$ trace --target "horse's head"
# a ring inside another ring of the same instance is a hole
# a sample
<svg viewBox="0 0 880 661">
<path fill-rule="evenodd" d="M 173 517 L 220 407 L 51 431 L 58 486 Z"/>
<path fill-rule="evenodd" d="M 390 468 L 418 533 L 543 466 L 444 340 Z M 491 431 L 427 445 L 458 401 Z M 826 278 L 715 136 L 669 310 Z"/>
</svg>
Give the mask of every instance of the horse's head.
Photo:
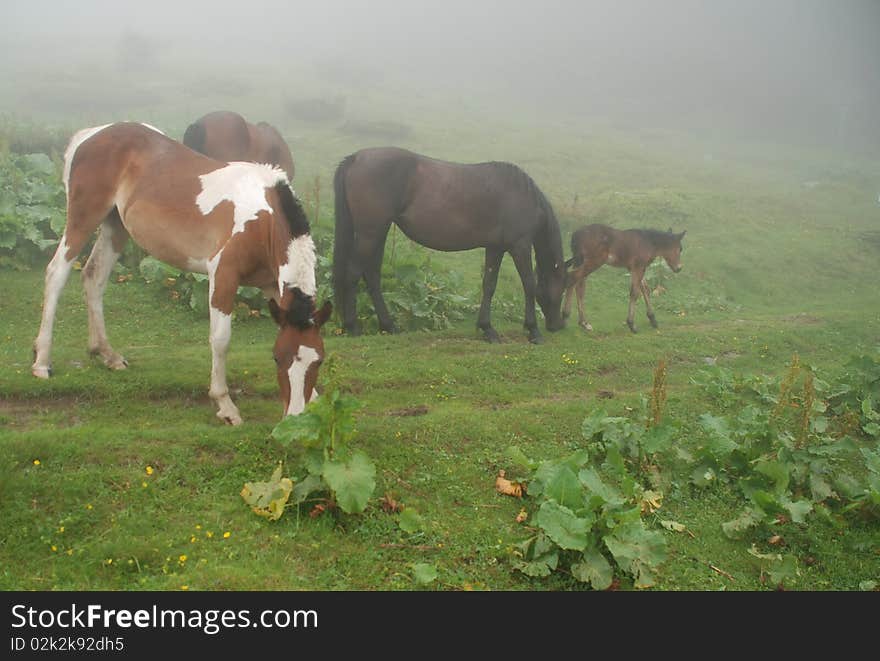
<svg viewBox="0 0 880 661">
<path fill-rule="evenodd" d="M 281 397 L 284 407 L 284 415 L 297 415 L 303 411 L 306 404 L 317 396 L 315 388 L 319 369 L 323 361 L 325 352 L 320 330 L 332 313 L 332 304 L 328 301 L 319 310 L 315 310 L 314 299 L 303 294 L 298 288 L 286 290 L 280 304 L 270 299 L 269 306 L 272 316 L 280 328 L 273 349 L 273 355 L 276 365 Z"/>
<path fill-rule="evenodd" d="M 563 329 L 565 323 L 561 313 L 561 304 L 566 282 L 566 268 L 564 263 L 558 261 L 549 272 L 542 272 L 539 268 L 538 273 L 536 293 L 536 299 L 545 317 L 546 330 L 553 332 Z"/>
<path fill-rule="evenodd" d="M 682 247 L 681 242 L 686 232 L 686 230 L 678 234 L 673 233 L 671 227 L 668 232 L 672 239 L 664 248 L 660 253 L 663 257 L 672 271 L 677 273 L 682 269 L 681 260 Z"/>
</svg>

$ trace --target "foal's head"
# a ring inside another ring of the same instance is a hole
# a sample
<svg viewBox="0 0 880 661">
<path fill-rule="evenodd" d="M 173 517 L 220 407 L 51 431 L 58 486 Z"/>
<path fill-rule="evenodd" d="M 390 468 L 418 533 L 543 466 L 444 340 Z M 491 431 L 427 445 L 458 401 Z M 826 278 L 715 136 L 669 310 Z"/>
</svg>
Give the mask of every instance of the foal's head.
<svg viewBox="0 0 880 661">
<path fill-rule="evenodd" d="M 677 234 L 672 232 L 671 227 L 666 235 L 667 240 L 660 246 L 658 247 L 657 254 L 663 257 L 672 271 L 677 273 L 682 269 L 681 260 L 682 247 L 681 243 L 686 231 Z"/>
<path fill-rule="evenodd" d="M 315 311 L 314 300 L 301 292 L 298 288 L 286 290 L 280 305 L 273 300 L 268 301 L 272 315 L 280 329 L 273 348 L 273 352 L 285 415 L 297 415 L 303 411 L 306 404 L 317 396 L 315 389 L 319 369 L 323 361 L 325 352 L 320 330 L 332 313 L 332 305 L 328 300 L 320 310 Z"/>
</svg>

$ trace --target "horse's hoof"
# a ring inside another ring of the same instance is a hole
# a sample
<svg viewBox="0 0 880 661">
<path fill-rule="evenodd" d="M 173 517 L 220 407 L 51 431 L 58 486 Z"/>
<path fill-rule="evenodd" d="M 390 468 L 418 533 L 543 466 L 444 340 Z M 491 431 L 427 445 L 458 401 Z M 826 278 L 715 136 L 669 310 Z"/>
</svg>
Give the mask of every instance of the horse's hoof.
<svg viewBox="0 0 880 661">
<path fill-rule="evenodd" d="M 656 329 L 657 327 L 658 329 L 658 324 L 655 317 L 649 317 L 649 321 L 652 327 Z"/>
<path fill-rule="evenodd" d="M 637 333 L 636 327 L 635 327 L 634 323 L 627 322 L 627 325 L 632 333 Z"/>
<path fill-rule="evenodd" d="M 592 331 L 593 329 L 592 325 L 590 323 L 586 322 L 582 322 L 578 325 L 585 331 Z"/>
<path fill-rule="evenodd" d="M 530 335 L 529 338 L 529 342 L 533 344 L 543 344 L 544 342 L 544 337 L 539 334 L 535 334 L 537 335 Z"/>
<path fill-rule="evenodd" d="M 500 344 L 501 340 L 497 332 L 492 328 L 484 330 L 484 337 L 485 341 L 494 344 Z"/>
<path fill-rule="evenodd" d="M 217 417 L 221 419 L 225 424 L 232 426 L 237 426 L 242 424 L 242 418 L 237 414 L 226 414 L 222 412 L 218 412 Z"/>
<path fill-rule="evenodd" d="M 37 366 L 32 366 L 32 375 L 37 378 L 46 379 L 50 378 L 52 374 L 52 370 L 51 367 Z"/>
<path fill-rule="evenodd" d="M 122 370 L 127 368 L 129 364 L 128 361 L 120 356 L 105 360 L 106 366 L 112 370 Z"/>
</svg>

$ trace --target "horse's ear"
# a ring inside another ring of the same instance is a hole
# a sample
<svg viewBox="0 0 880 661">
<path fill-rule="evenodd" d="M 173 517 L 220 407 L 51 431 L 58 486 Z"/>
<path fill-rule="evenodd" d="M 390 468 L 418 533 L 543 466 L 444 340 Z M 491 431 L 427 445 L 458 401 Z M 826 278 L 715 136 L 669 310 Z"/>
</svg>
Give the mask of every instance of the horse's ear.
<svg viewBox="0 0 880 661">
<path fill-rule="evenodd" d="M 268 306 L 272 317 L 279 326 L 283 325 L 285 321 L 285 317 L 284 313 L 274 299 L 268 299 Z"/>
<path fill-rule="evenodd" d="M 319 328 L 325 324 L 332 314 L 333 307 L 331 301 L 327 300 L 321 308 L 321 309 L 317 311 L 313 317 L 315 324 Z"/>
<path fill-rule="evenodd" d="M 686 229 L 679 234 L 678 235 L 679 242 L 685 235 L 686 233 Z"/>
</svg>

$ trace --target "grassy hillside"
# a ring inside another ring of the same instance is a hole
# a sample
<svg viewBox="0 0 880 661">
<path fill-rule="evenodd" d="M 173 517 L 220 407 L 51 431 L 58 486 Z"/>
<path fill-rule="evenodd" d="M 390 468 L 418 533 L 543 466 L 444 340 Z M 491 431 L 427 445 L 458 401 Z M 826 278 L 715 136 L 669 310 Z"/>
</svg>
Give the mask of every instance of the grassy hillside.
<svg viewBox="0 0 880 661">
<path fill-rule="evenodd" d="M 388 120 L 409 126 L 409 136 L 394 143 L 437 157 L 460 161 L 509 160 L 522 166 L 546 192 L 561 219 L 565 252 L 573 229 L 597 219 L 615 226 L 687 229 L 681 274 L 657 267 L 650 276 L 667 290 L 654 298 L 660 329 L 650 329 L 640 305 L 635 336 L 625 327 L 627 274 L 607 266 L 588 279 L 587 309 L 595 331 L 588 335 L 572 324 L 533 347 L 522 332 L 522 292 L 510 258 L 504 260 L 492 317 L 506 342 L 486 345 L 475 330 L 482 252 L 432 254 L 397 235 L 388 240 L 386 272 L 407 261 L 461 276 L 468 309 L 448 329 L 349 338 L 326 326 L 326 343 L 340 388 L 360 400 L 353 446 L 365 451 L 378 467 L 375 497 L 364 515 L 325 514 L 312 519 L 308 507 L 292 508 L 276 523 L 254 516 L 238 494 L 245 482 L 265 479 L 282 458 L 289 474 L 303 475 L 301 450 L 283 448 L 268 436 L 282 414 L 270 352 L 275 330 L 267 316 L 235 323 L 228 365 L 231 388 L 246 424 L 238 428 L 222 427 L 207 396 L 210 368 L 207 320 L 171 299 L 163 287 L 112 281 L 104 300 L 110 341 L 130 361 L 130 369 L 114 374 L 86 356 L 86 312 L 76 272 L 61 299 L 55 332 L 54 377 L 45 383 L 30 376 L 31 345 L 39 324 L 44 261 L 29 271 L 0 270 L 0 521 L 0 589 L 369 589 L 414 589 L 413 565 L 431 563 L 439 574 L 430 587 L 444 589 L 581 589 L 569 573 L 531 579 L 513 569 L 514 547 L 530 534 L 515 518 L 526 502 L 497 494 L 493 486 L 499 470 L 524 480 L 506 449 L 516 445 L 533 459 L 555 459 L 583 446 L 581 421 L 600 408 L 615 416 L 633 416 L 661 358 L 669 368 L 664 416 L 680 425 L 672 448 L 692 451 L 705 442 L 698 420 L 703 413 L 735 413 L 737 400 L 720 401 L 694 380 L 713 365 L 746 376 L 784 377 L 795 353 L 828 382 L 841 375 L 848 358 L 880 347 L 880 290 L 874 285 L 880 249 L 880 166 L 875 162 L 781 146 L 711 141 L 660 131 L 628 130 L 576 117 L 545 118 L 462 99 L 413 98 L 390 86 L 350 91 L 344 120 L 312 124 L 284 112 L 286 99 L 331 96 L 338 88 L 295 70 L 286 89 L 243 86 L 241 92 L 154 82 L 152 97 L 140 95 L 148 85 L 115 96 L 121 108 L 73 102 L 76 90 L 14 88 L 8 102 L 19 114 L 5 119 L 10 134 L 21 130 L 22 117 L 60 132 L 115 119 L 134 118 L 155 123 L 179 138 L 188 123 L 210 109 L 228 108 L 275 123 L 290 143 L 297 165 L 297 188 L 325 251 L 330 250 L 333 221 L 332 173 L 345 154 L 383 140 L 339 130 L 345 120 Z M 698 488 L 669 463 L 661 509 L 644 520 L 667 540 L 668 556 L 658 572 L 657 590 L 769 589 L 750 547 L 777 553 L 766 535 L 730 541 L 720 528 L 743 508 L 743 494 L 731 483 Z M 799 575 L 785 584 L 796 589 L 856 590 L 865 581 L 880 581 L 877 521 L 834 517 L 784 526 L 784 551 L 798 558 Z M 404 532 L 378 502 L 383 493 L 421 512 L 422 531 Z M 665 531 L 660 519 L 682 523 L 689 534 Z M 360 310 L 368 329 L 376 327 L 365 301 Z M 856 433 L 858 446 L 876 449 L 876 442 Z"/>
</svg>

